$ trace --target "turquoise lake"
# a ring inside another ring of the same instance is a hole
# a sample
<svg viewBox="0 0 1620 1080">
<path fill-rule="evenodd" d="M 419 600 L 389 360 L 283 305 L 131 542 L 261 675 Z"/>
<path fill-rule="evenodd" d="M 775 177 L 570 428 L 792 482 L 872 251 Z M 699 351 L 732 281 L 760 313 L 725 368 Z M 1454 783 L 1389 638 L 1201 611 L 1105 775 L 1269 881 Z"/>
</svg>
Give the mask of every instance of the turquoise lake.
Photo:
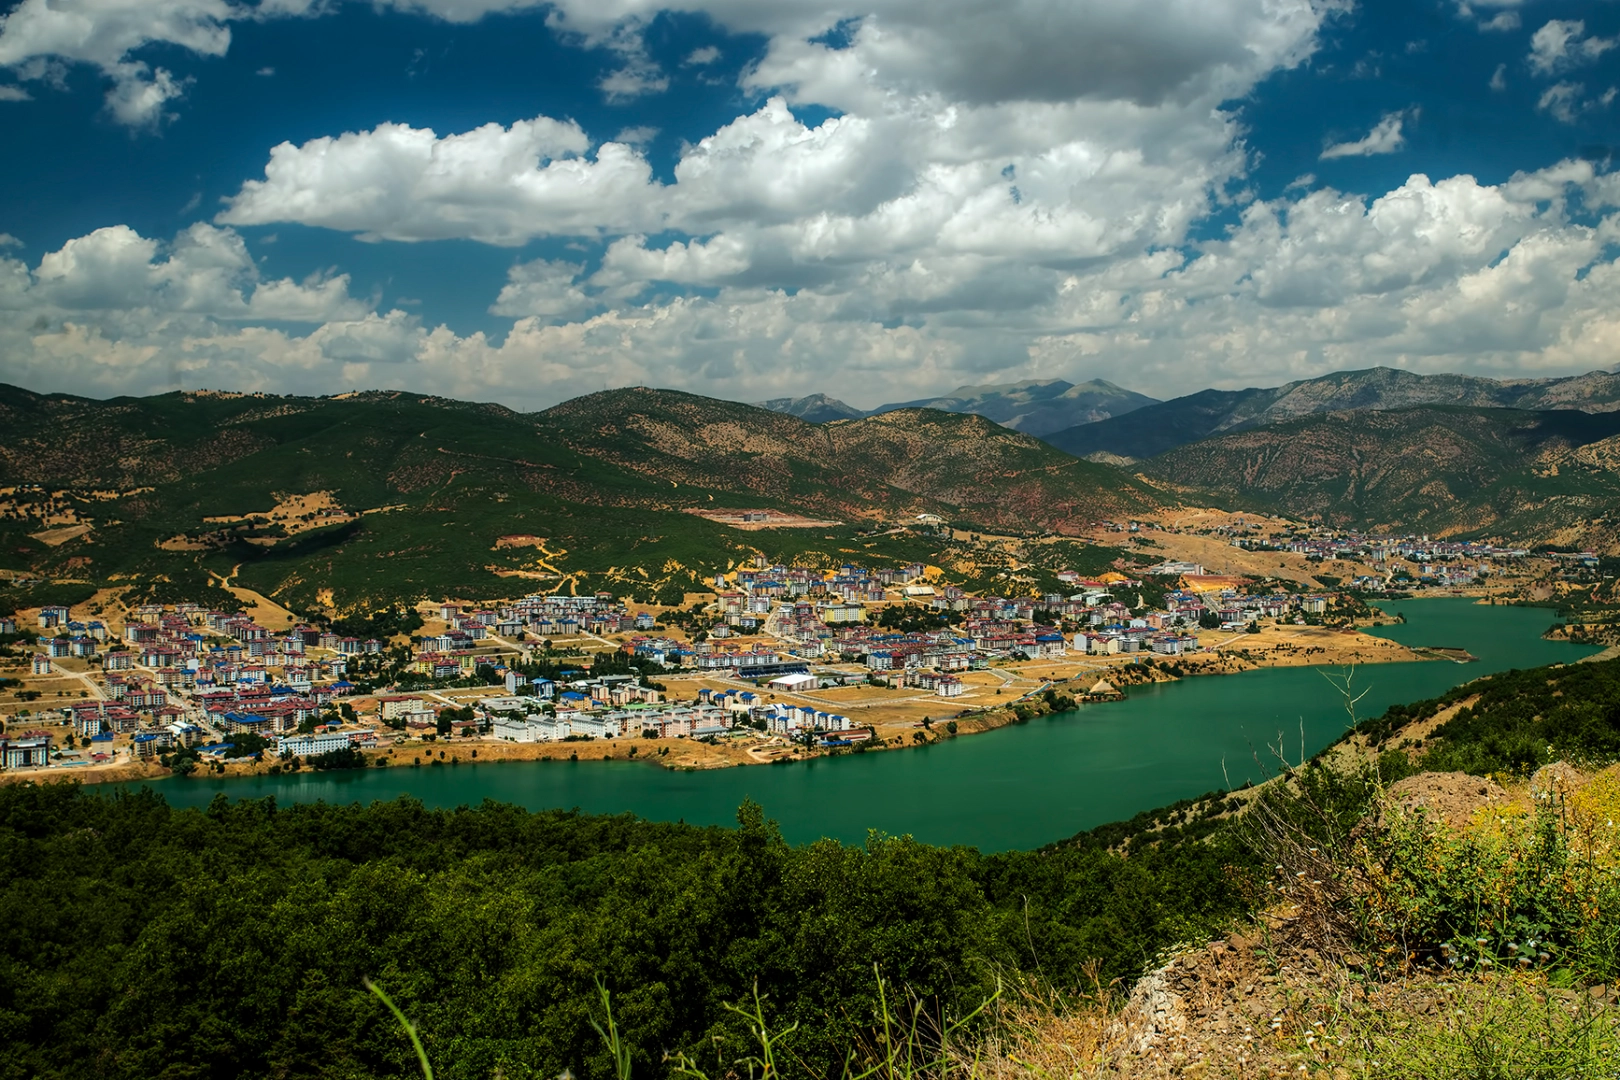
<svg viewBox="0 0 1620 1080">
<path fill-rule="evenodd" d="M 631 812 L 651 819 L 730 824 L 745 797 L 761 803 L 791 842 L 827 837 L 860 842 L 870 828 L 938 844 L 965 844 L 987 851 L 1034 847 L 1177 800 L 1263 778 L 1278 738 L 1291 760 L 1317 752 L 1346 728 L 1344 706 L 1318 668 L 1280 668 L 1131 688 L 1129 698 L 918 749 L 857 755 L 786 765 L 682 773 L 629 762 L 527 762 L 385 769 L 242 779 L 170 779 L 152 784 L 175 806 L 205 805 L 219 793 L 248 799 L 274 795 L 278 801 L 366 802 L 409 795 L 431 806 L 453 806 L 493 799 L 536 809 L 563 807 L 599 813 Z M 1358 713 L 1373 717 L 1392 705 L 1437 696 L 1453 686 L 1492 672 L 1575 660 L 1596 650 L 1540 638 L 1554 617 L 1548 609 L 1477 605 L 1470 600 L 1444 599 L 1391 602 L 1409 621 L 1372 631 L 1405 644 L 1465 648 L 1479 659 L 1475 663 L 1429 662 L 1362 666 L 1355 685 L 1369 688 Z"/>
</svg>

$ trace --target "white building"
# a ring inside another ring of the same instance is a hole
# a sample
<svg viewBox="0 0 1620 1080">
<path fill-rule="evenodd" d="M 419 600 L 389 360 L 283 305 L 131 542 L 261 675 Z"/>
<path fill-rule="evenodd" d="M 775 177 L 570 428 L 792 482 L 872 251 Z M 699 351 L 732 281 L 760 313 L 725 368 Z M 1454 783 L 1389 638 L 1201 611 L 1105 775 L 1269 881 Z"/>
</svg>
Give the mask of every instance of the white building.
<svg viewBox="0 0 1620 1080">
<path fill-rule="evenodd" d="M 324 733 L 277 738 L 277 753 L 283 756 L 309 757 L 350 748 L 352 744 L 351 733 L 345 732 L 330 732 Z"/>
<path fill-rule="evenodd" d="M 586 715 L 570 722 L 571 734 L 603 739 L 618 738 L 622 732 L 621 719 L 614 716 L 594 716 Z"/>
<path fill-rule="evenodd" d="M 507 715 L 497 715 L 492 722 L 491 732 L 496 738 L 511 742 L 530 743 L 561 741 L 573 733 L 571 722 L 566 719 L 542 717 L 514 717 Z"/>
</svg>

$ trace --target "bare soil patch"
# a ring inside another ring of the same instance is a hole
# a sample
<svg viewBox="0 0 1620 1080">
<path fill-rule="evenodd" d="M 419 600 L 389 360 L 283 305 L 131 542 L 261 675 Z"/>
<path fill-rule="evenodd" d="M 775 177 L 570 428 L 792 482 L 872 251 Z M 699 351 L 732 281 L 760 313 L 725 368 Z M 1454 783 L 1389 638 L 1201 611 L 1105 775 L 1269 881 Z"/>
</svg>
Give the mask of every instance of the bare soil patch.
<svg viewBox="0 0 1620 1080">
<path fill-rule="evenodd" d="M 830 527 L 842 524 L 838 521 L 813 518 L 774 510 L 687 508 L 685 512 L 744 531 L 754 531 L 770 528 L 817 528 Z"/>
</svg>

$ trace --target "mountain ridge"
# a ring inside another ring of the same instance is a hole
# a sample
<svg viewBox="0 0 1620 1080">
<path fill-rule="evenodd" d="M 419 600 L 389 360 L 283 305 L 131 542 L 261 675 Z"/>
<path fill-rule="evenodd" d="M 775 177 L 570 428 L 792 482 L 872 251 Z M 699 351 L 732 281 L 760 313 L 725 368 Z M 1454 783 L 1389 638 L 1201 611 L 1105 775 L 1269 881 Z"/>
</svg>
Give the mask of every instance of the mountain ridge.
<svg viewBox="0 0 1620 1080">
<path fill-rule="evenodd" d="M 1124 414 L 1159 401 L 1097 378 L 1078 385 L 1058 379 L 960 386 L 947 395 L 884 404 L 870 410 L 861 410 L 821 393 L 799 398 L 776 398 L 756 405 L 821 423 L 842 419 L 859 419 L 902 410 L 924 408 L 940 411 L 981 415 L 1005 427 L 1039 437 L 1065 427 Z"/>
<path fill-rule="evenodd" d="M 1229 431 L 1137 463 L 1140 473 L 1186 493 L 1198 492 L 1250 507 L 1343 527 L 1450 534 L 1491 532 L 1548 542 L 1613 537 L 1607 517 L 1620 501 L 1620 411 L 1524 410 L 1424 404 L 1403 409 L 1365 409 L 1309 414 L 1267 426 Z"/>
<path fill-rule="evenodd" d="M 1536 410 L 1570 409 L 1589 412 L 1620 410 L 1620 374 L 1597 370 L 1580 375 L 1542 379 L 1501 380 L 1457 374 L 1421 374 L 1385 367 L 1331 373 L 1274 387 L 1225 391 L 1208 389 L 1148 406 L 1134 412 L 1049 433 L 1043 437 L 1053 445 L 1080 458 L 1100 454 L 1139 460 L 1154 457 L 1193 442 L 1232 430 L 1259 427 L 1317 413 L 1364 409 L 1395 409 L 1431 404 Z"/>
</svg>

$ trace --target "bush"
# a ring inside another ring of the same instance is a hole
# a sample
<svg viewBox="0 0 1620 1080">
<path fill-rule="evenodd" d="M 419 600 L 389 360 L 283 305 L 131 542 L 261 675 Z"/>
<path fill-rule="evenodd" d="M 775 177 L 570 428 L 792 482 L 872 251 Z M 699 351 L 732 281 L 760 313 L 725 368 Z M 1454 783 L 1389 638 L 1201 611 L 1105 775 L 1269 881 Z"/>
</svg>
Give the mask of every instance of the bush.
<svg viewBox="0 0 1620 1080">
<path fill-rule="evenodd" d="M 1449 828 L 1418 814 L 1391 813 L 1387 827 L 1370 832 L 1360 849 L 1358 862 L 1365 885 L 1362 916 L 1368 943 L 1381 954 L 1396 950 L 1410 960 L 1463 969 L 1561 968 L 1582 981 L 1609 982 L 1620 976 L 1620 861 L 1613 815 L 1620 811 L 1620 780 L 1609 774 L 1558 807 L 1545 802 L 1531 810 L 1495 809 L 1472 828 Z"/>
</svg>

